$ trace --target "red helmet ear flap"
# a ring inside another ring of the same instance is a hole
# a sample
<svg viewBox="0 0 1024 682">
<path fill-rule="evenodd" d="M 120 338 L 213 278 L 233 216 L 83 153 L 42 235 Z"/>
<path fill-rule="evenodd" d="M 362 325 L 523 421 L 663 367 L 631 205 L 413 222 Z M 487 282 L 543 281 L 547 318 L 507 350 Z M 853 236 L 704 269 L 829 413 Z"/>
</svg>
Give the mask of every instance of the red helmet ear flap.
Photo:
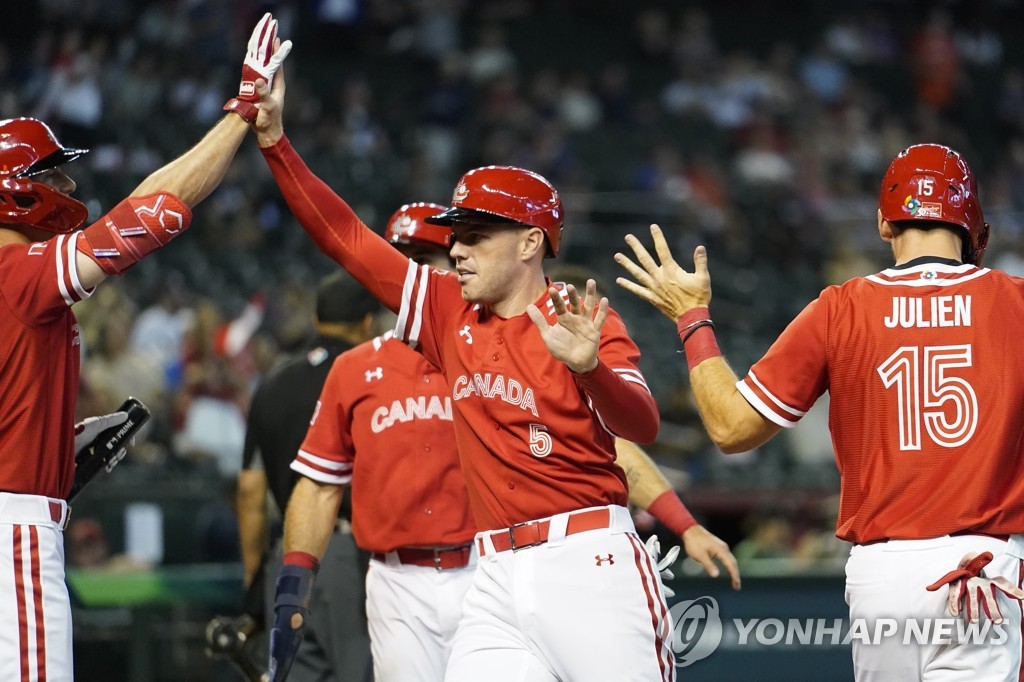
<svg viewBox="0 0 1024 682">
<path fill-rule="evenodd" d="M 88 219 L 88 210 L 85 205 L 45 184 L 21 178 L 6 178 L 0 181 L 0 221 L 10 224 L 21 224 L 35 227 L 58 234 L 70 233 L 80 226 Z"/>
</svg>

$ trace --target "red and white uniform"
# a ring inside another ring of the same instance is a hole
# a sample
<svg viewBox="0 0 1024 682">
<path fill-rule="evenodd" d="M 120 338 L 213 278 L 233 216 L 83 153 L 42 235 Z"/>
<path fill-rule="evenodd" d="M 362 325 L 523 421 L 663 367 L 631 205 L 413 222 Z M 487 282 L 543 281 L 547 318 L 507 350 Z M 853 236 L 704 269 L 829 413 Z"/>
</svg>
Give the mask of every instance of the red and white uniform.
<svg viewBox="0 0 1024 682">
<path fill-rule="evenodd" d="M 997 558 L 985 575 L 1003 571 L 1014 584 L 1018 584 L 1018 562 L 1006 554 L 1005 535 L 1024 532 L 1024 358 L 1014 351 L 1024 336 L 1024 281 L 996 271 L 939 259 L 924 258 L 825 290 L 791 324 L 737 386 L 754 408 L 781 427 L 793 427 L 823 392 L 830 392 L 830 423 L 836 459 L 841 475 L 841 501 L 836 535 L 855 544 L 848 569 L 848 597 L 852 617 L 902 613 L 944 609 L 945 591 L 924 593 L 924 586 L 955 566 L 966 551 L 992 550 Z M 894 674 L 908 654 L 855 645 L 855 659 L 881 674 Z M 998 670 L 999 662 L 979 658 L 971 670 Z M 1008 603 L 1001 610 L 1020 626 L 1020 606 Z M 977 649 L 983 653 L 1012 648 L 1012 644 Z M 1009 627 L 1019 653 L 1019 627 Z M 898 572 L 892 565 L 916 565 L 915 570 Z M 900 577 L 884 580 L 874 573 L 883 567 L 887 575 Z"/>
<path fill-rule="evenodd" d="M 8 245 L 0 248 L 0 388 L 5 407 L 0 413 L 0 552 L 0 619 L 9 626 L 0 629 L 0 680 L 70 680 L 72 676 L 72 637 L 70 605 L 64 578 L 64 549 L 62 531 L 69 514 L 65 500 L 74 480 L 74 415 L 79 383 L 80 330 L 70 306 L 92 294 L 80 282 L 76 260 L 80 231 L 37 243 Z"/>
<path fill-rule="evenodd" d="M 285 138 L 263 152 L 294 214 L 321 249 L 400 316 L 395 335 L 415 346 L 443 371 L 452 392 L 455 432 L 477 527 L 504 530 L 516 524 L 549 519 L 515 531 L 517 547 L 543 540 L 548 542 L 515 553 L 485 530 L 476 539 L 482 553 L 446 674 L 448 680 L 589 679 L 643 680 L 675 678 L 668 645 L 667 610 L 651 560 L 624 513 L 627 491 L 622 471 L 614 462 L 613 434 L 639 442 L 653 441 L 658 425 L 657 407 L 637 367 L 639 353 L 617 315 L 610 313 L 603 329 L 596 370 L 580 376 L 552 357 L 527 314 L 504 320 L 485 308 L 463 301 L 456 277 L 413 264 L 360 222 L 348 206 L 310 172 Z M 544 297 L 537 302 L 554 321 Z"/>
<path fill-rule="evenodd" d="M 376 679 L 381 682 L 411 680 L 436 681 L 443 677 L 465 594 L 473 579 L 472 539 L 475 533 L 453 433 L 451 400 L 443 375 L 420 355 L 388 334 L 344 353 L 335 360 L 322 391 L 309 431 L 291 468 L 323 484 L 352 485 L 353 533 L 359 547 L 374 554 L 367 577 L 367 612 Z M 429 548 L 434 549 L 445 570 L 436 570 Z"/>
</svg>

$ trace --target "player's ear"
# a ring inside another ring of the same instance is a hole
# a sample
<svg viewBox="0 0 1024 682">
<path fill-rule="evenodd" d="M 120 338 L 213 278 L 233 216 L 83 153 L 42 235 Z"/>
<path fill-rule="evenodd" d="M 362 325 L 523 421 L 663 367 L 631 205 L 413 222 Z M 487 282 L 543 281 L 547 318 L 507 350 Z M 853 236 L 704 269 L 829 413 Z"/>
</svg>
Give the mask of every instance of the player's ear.
<svg viewBox="0 0 1024 682">
<path fill-rule="evenodd" d="M 880 209 L 877 212 L 878 231 L 882 240 L 888 243 L 892 241 L 895 235 L 890 222 L 882 217 L 882 213 Z"/>
<path fill-rule="evenodd" d="M 544 250 L 544 233 L 540 228 L 534 227 L 529 227 L 522 231 L 520 242 L 520 256 L 522 261 L 528 261 L 534 258 L 538 252 L 543 256 Z"/>
</svg>

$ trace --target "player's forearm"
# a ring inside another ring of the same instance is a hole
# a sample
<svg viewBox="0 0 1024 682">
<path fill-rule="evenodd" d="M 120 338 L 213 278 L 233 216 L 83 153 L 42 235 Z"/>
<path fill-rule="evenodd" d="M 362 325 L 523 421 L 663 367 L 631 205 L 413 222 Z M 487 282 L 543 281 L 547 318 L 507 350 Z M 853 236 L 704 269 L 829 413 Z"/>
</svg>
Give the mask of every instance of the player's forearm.
<svg viewBox="0 0 1024 682">
<path fill-rule="evenodd" d="M 657 466 L 644 451 L 635 444 L 621 438 L 616 438 L 615 442 L 617 457 L 616 461 L 623 469 L 626 474 L 629 487 L 629 501 L 639 507 L 646 510 L 654 500 L 667 491 L 671 490 L 671 485 Z"/>
<path fill-rule="evenodd" d="M 306 477 L 300 477 L 292 493 L 285 517 L 284 544 L 284 552 L 304 552 L 319 559 L 323 557 L 335 525 L 344 487 L 318 483 Z"/>
<path fill-rule="evenodd" d="M 276 143 L 261 150 L 289 207 L 303 228 L 322 252 L 344 268 L 390 310 L 397 313 L 409 261 L 364 224 L 347 203 L 311 171 L 291 145 L 287 137 L 283 135 Z"/>
<path fill-rule="evenodd" d="M 657 435 L 660 422 L 660 417 L 655 399 L 646 388 L 630 381 L 626 381 L 600 360 L 597 367 L 590 372 L 574 375 L 575 379 L 591 399 L 595 410 L 607 427 L 616 435 L 631 441 L 642 443 L 652 443 Z"/>
<path fill-rule="evenodd" d="M 708 435 L 725 454 L 744 452 L 759 446 L 772 437 L 780 428 L 766 419 L 749 404 L 736 387 L 737 377 L 722 355 L 706 359 L 690 370 L 690 379 L 696 403 Z"/>
<path fill-rule="evenodd" d="M 697 523 L 658 467 L 643 450 L 633 443 L 617 438 L 616 443 L 617 461 L 626 472 L 629 485 L 629 501 L 647 511 L 680 538 Z"/>
<path fill-rule="evenodd" d="M 220 184 L 249 128 L 245 121 L 235 114 L 228 114 L 203 137 L 201 141 L 180 157 L 151 174 L 133 192 L 130 196 L 143 196 L 159 192 L 173 193 L 188 206 L 193 207 L 205 198 Z"/>
<path fill-rule="evenodd" d="M 260 471 L 243 470 L 240 474 L 236 507 L 239 525 L 240 546 L 246 586 L 250 584 L 258 568 L 264 551 L 268 544 L 269 526 L 266 505 L 267 482 L 265 474 Z"/>
</svg>

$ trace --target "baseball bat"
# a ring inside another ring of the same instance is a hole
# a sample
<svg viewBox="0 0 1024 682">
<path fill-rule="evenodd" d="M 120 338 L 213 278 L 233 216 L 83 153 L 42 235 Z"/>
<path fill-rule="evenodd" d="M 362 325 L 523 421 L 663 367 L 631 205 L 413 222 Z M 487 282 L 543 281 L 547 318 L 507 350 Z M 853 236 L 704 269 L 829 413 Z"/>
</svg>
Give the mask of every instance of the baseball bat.
<svg viewBox="0 0 1024 682">
<path fill-rule="evenodd" d="M 69 504 L 104 468 L 108 473 L 117 465 L 124 456 L 122 452 L 150 417 L 150 410 L 137 398 L 130 397 L 116 410 L 126 412 L 128 416 L 127 421 L 100 432 L 93 441 L 76 453 L 75 459 L 76 465 L 75 478 L 68 499 Z"/>
</svg>

